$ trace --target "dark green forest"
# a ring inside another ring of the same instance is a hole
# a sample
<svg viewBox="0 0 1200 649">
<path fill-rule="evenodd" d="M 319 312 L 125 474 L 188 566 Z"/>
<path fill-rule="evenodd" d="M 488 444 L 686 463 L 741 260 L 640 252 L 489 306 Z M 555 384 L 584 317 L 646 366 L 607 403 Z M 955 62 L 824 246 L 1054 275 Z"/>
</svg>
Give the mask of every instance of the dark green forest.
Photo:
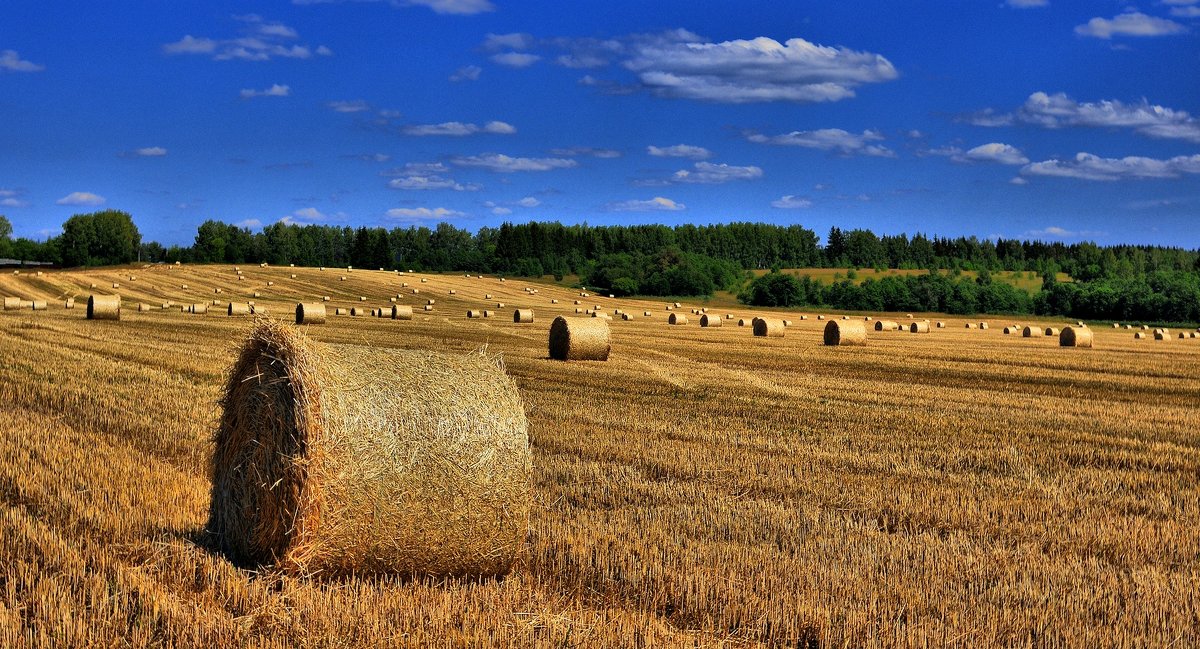
<svg viewBox="0 0 1200 649">
<path fill-rule="evenodd" d="M 200 224 L 192 246 L 166 246 L 142 240 L 130 214 L 110 210 L 73 216 L 63 224 L 63 234 L 43 242 L 11 238 L 11 225 L 0 215 L 0 258 L 50 262 L 64 267 L 142 262 L 258 263 L 492 273 L 528 277 L 576 275 L 584 285 L 622 295 L 708 296 L 719 290 L 734 291 L 744 303 L 763 306 L 807 306 L 869 311 L 934 311 L 952 313 L 1040 313 L 1082 318 L 1182 322 L 1200 321 L 1200 251 L 1154 246 L 1075 244 L 1008 239 L 946 238 L 920 234 L 879 236 L 869 230 L 830 228 L 823 246 L 816 232 L 798 225 L 782 226 L 754 223 L 667 226 L 659 225 L 597 226 L 531 222 L 470 231 L 441 222 L 434 227 L 360 228 L 275 223 L 258 232 L 213 220 Z M 928 269 L 930 274 L 827 283 L 776 271 L 749 282 L 748 269 L 812 268 Z M 991 277 L 995 272 L 1036 272 L 1044 280 L 1035 296 Z M 1056 281 L 1059 271 L 1069 275 L 1073 282 Z M 977 277 L 965 277 L 960 271 L 976 271 Z"/>
</svg>

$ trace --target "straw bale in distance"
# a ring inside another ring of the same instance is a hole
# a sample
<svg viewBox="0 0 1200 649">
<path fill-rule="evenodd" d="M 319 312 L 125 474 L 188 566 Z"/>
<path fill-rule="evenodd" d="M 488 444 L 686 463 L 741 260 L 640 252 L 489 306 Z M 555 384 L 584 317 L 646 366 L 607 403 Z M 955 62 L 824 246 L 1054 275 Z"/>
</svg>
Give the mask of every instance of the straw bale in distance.
<svg viewBox="0 0 1200 649">
<path fill-rule="evenodd" d="M 295 310 L 295 320 L 296 324 L 326 324 L 327 312 L 324 302 L 309 302 L 307 303 L 298 303 Z"/>
<path fill-rule="evenodd" d="M 1154 334 L 1154 339 L 1158 341 L 1170 340 L 1170 334 L 1160 331 L 1156 331 Z"/>
<path fill-rule="evenodd" d="M 627 313 L 623 313 L 622 316 L 622 320 L 629 321 L 633 320 L 635 317 L 631 314 Z"/>
<path fill-rule="evenodd" d="M 719 327 L 723 324 L 721 319 L 719 316 L 711 315 L 706 313 L 706 314 L 701 315 L 700 322 L 700 326 L 709 328 L 714 327 Z"/>
<path fill-rule="evenodd" d="M 1044 331 L 1044 335 L 1048 337 L 1051 336 L 1055 336 L 1059 335 L 1060 331 L 1058 328 L 1052 327 L 1047 327 Z"/>
<path fill-rule="evenodd" d="M 466 310 L 466 317 L 469 319 L 479 318 L 483 316 L 480 311 L 474 310 Z"/>
<path fill-rule="evenodd" d="M 43 300 L 34 300 L 30 302 L 30 309 L 36 311 L 41 310 L 45 310 L 49 307 L 47 301 Z"/>
<path fill-rule="evenodd" d="M 1088 328 L 1068 326 L 1063 328 L 1059 336 L 1060 346 L 1069 347 L 1082 347 L 1089 348 L 1093 347 L 1093 332 Z"/>
<path fill-rule="evenodd" d="M 559 315 L 552 323 L 549 334 L 549 353 L 551 358 L 559 360 L 584 360 L 607 361 L 611 348 L 609 324 L 602 318 L 567 318 Z"/>
<path fill-rule="evenodd" d="M 768 319 L 755 317 L 752 322 L 754 336 L 765 337 L 784 337 L 785 329 L 782 319 Z"/>
<path fill-rule="evenodd" d="M 946 323 L 939 320 L 936 324 L 936 328 L 946 328 Z"/>
<path fill-rule="evenodd" d="M 985 330 L 989 328 L 989 326 L 987 322 L 980 322 L 978 326 L 980 330 Z"/>
<path fill-rule="evenodd" d="M 494 317 L 495 313 L 495 311 L 485 309 L 485 310 L 481 311 L 484 318 L 489 318 Z"/>
<path fill-rule="evenodd" d="M 209 308 L 208 304 L 199 303 L 195 303 L 191 305 L 189 312 L 195 314 L 207 314 Z"/>
<path fill-rule="evenodd" d="M 900 327 L 898 322 L 886 320 L 877 320 L 874 326 L 875 331 L 897 331 Z"/>
<path fill-rule="evenodd" d="M 1143 339 L 1146 337 L 1144 332 L 1140 331 L 1136 331 L 1134 335 L 1135 340 L 1136 339 Z"/>
<path fill-rule="evenodd" d="M 73 309 L 75 306 L 75 301 L 73 298 L 69 298 L 64 301 L 64 309 Z"/>
<path fill-rule="evenodd" d="M 672 313 L 669 317 L 668 321 L 670 325 L 684 325 L 688 324 L 688 319 L 685 315 L 678 313 Z"/>
<path fill-rule="evenodd" d="M 121 314 L 121 306 L 120 297 L 116 295 L 90 295 L 88 301 L 86 318 L 90 320 L 120 320 Z"/>
<path fill-rule="evenodd" d="M 532 498 L 530 449 L 524 409 L 517 388 L 494 359 L 481 354 L 454 356 L 434 352 L 322 345 L 278 323 L 262 322 L 250 334 L 228 378 L 212 464 L 213 484 L 208 526 L 221 550 L 244 562 L 271 564 L 293 574 L 360 574 L 499 575 L 508 572 L 524 551 Z"/>
<path fill-rule="evenodd" d="M 824 345 L 831 346 L 865 345 L 867 340 L 866 325 L 860 321 L 844 321 L 832 320 L 827 323 L 824 332 Z M 927 324 L 924 330 L 928 331 Z M 914 328 L 918 323 L 913 323 Z"/>
<path fill-rule="evenodd" d="M 968 322 L 969 323 L 965 323 L 964 328 L 969 329 L 973 329 L 977 327 L 976 323 L 972 323 Z"/>
<path fill-rule="evenodd" d="M 930 328 L 929 323 L 921 321 L 921 322 L 911 322 L 908 328 L 910 333 L 930 333 Z"/>
<path fill-rule="evenodd" d="M 346 308 L 343 308 L 339 307 L 334 309 L 334 315 L 338 315 L 339 316 L 343 315 L 347 315 L 348 311 Z"/>
<path fill-rule="evenodd" d="M 21 301 L 19 297 L 13 297 L 9 296 L 3 298 L 3 310 L 12 310 L 19 309 Z"/>
<path fill-rule="evenodd" d="M 227 312 L 227 316 L 237 316 L 250 315 L 252 311 L 250 304 L 246 303 L 236 303 L 232 302 L 228 305 Z"/>
<path fill-rule="evenodd" d="M 651 317 L 651 311 L 647 310 L 643 313 L 644 318 L 645 317 Z"/>
<path fill-rule="evenodd" d="M 423 305 L 423 310 L 428 312 L 433 311 L 435 307 L 432 305 Z"/>
<path fill-rule="evenodd" d="M 737 323 L 737 326 L 742 327 L 746 326 L 749 322 L 745 319 L 739 319 Z"/>
<path fill-rule="evenodd" d="M 1034 328 L 1030 326 L 1026 326 L 1022 331 L 1022 336 L 1028 338 L 1034 336 Z"/>
<path fill-rule="evenodd" d="M 411 306 L 403 305 L 396 305 L 391 308 L 391 317 L 395 320 L 412 320 L 413 316 L 413 311 Z"/>
</svg>

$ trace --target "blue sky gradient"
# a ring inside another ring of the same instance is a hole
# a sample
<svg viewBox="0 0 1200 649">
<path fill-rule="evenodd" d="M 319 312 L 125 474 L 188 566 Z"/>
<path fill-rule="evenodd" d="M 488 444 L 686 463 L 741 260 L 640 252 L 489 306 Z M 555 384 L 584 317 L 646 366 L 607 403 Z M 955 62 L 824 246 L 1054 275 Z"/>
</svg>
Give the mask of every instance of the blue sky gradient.
<svg viewBox="0 0 1200 649">
<path fill-rule="evenodd" d="M 752 221 L 803 225 L 823 234 L 833 225 L 875 232 L 1200 246 L 1200 0 L 1157 0 L 1151 3 L 1047 0 L 892 2 L 609 2 L 545 3 L 480 0 L 69 3 L 10 0 L 0 6 L 0 207 L 18 236 L 51 237 L 70 214 L 109 208 L 130 211 L 146 239 L 188 245 L 201 221 L 212 218 L 256 228 L 278 221 L 390 227 L 444 221 L 469 229 L 531 219 L 599 224 Z"/>
</svg>

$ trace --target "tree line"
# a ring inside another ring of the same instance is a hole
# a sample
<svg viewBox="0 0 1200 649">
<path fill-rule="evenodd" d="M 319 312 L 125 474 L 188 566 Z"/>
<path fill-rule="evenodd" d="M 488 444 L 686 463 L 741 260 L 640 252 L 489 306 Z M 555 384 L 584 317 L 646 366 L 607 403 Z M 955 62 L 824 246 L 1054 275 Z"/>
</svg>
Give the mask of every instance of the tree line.
<svg viewBox="0 0 1200 649">
<path fill-rule="evenodd" d="M 11 224 L 0 215 L 0 256 L 70 266 L 106 265 L 133 262 L 258 263 L 473 272 L 535 277 L 577 275 L 588 285 L 620 294 L 702 296 L 721 290 L 737 291 L 748 304 L 808 305 L 861 310 L 917 310 L 956 313 L 1051 313 L 1081 317 L 1187 321 L 1200 319 L 1200 250 L 1153 246 L 1076 244 L 1008 239 L 948 238 L 921 234 L 877 235 L 870 230 L 831 228 L 822 243 L 815 231 L 802 226 L 736 222 L 727 224 L 596 226 L 550 222 L 506 223 L 472 232 L 446 224 L 389 228 L 274 223 L 257 232 L 212 219 L 199 226 L 191 246 L 165 246 L 143 240 L 129 213 L 108 210 L 71 216 L 63 225 L 63 234 L 41 242 L 11 238 Z M 928 274 L 827 284 L 773 272 L 747 285 L 747 269 L 811 268 L 927 269 Z M 989 277 L 999 271 L 1036 272 L 1044 278 L 1042 289 L 1033 296 Z M 1058 272 L 1066 272 L 1074 281 L 1057 282 Z M 963 278 L 960 271 L 976 271 L 978 278 Z"/>
</svg>

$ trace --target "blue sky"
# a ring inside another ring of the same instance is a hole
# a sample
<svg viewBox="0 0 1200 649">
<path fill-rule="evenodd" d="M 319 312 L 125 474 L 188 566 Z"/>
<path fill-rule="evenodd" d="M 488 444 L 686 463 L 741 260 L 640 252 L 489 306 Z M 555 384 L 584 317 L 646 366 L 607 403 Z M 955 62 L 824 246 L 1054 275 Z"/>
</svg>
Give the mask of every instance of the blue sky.
<svg viewBox="0 0 1200 649">
<path fill-rule="evenodd" d="M 8 0 L 0 8 L 0 207 L 18 235 L 44 239 L 72 214 L 113 207 L 132 213 L 146 239 L 188 245 L 201 221 L 212 218 L 256 228 L 278 221 L 395 227 L 444 221 L 473 230 L 505 221 L 552 220 L 598 224 L 751 221 L 805 225 L 823 235 L 832 225 L 878 232 L 1200 246 L 1200 0 L 1108 1 L 1023 0 L 896 2 L 516 2 L 512 0 L 337 0 L 77 3 Z"/>
</svg>

